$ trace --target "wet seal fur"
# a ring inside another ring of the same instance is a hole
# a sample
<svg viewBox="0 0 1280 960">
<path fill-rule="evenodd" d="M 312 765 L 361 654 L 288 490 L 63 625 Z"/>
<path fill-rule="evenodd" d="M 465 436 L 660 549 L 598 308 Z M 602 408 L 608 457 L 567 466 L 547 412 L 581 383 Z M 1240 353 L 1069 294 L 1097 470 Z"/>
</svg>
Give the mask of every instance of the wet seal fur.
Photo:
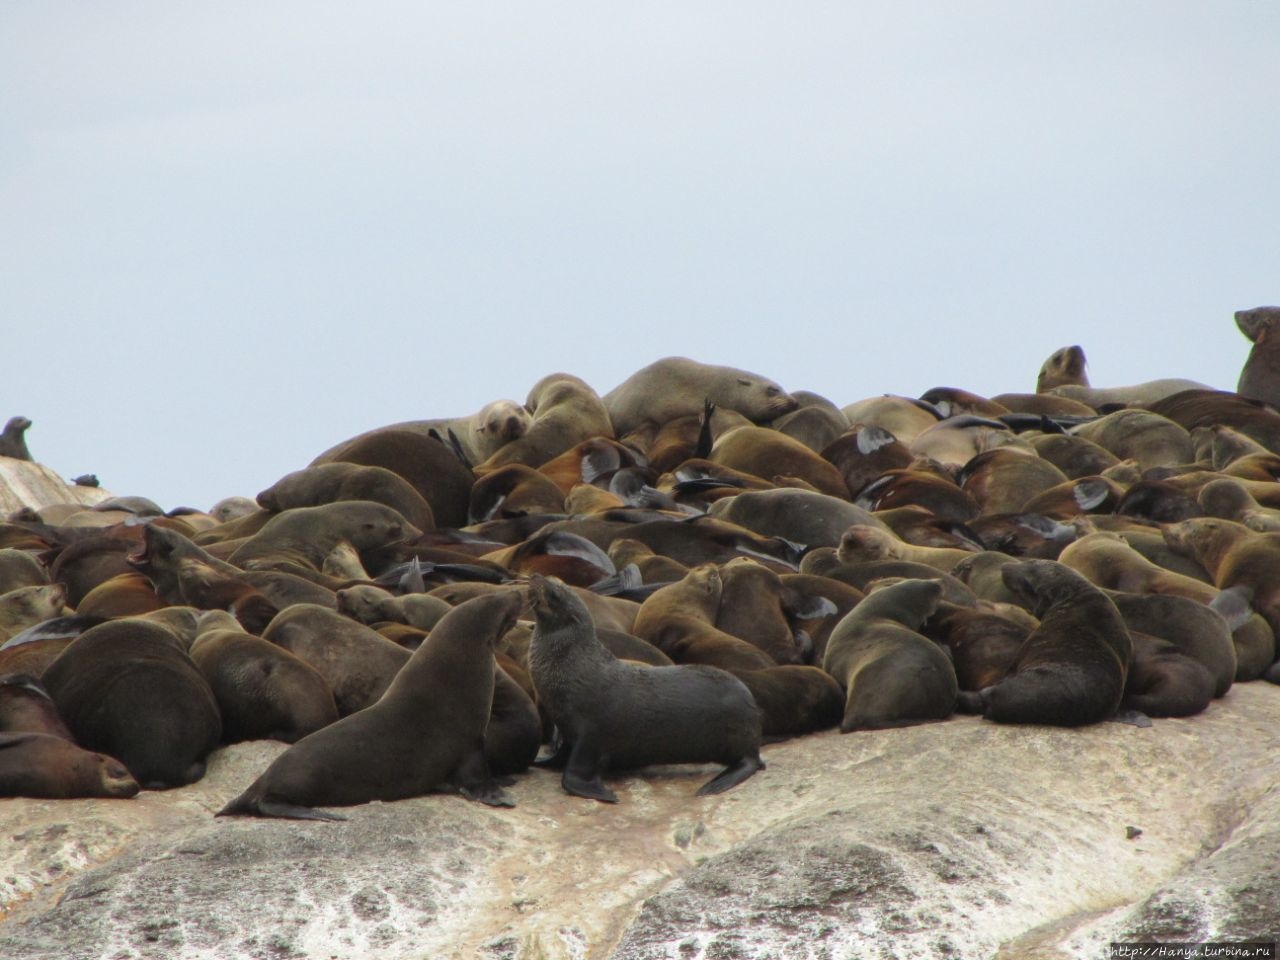
<svg viewBox="0 0 1280 960">
<path fill-rule="evenodd" d="M 344 806 L 402 799 L 442 790 L 459 792 L 470 799 L 497 806 L 514 806 L 491 775 L 483 743 L 494 696 L 494 647 L 513 624 L 524 601 L 519 591 L 511 590 L 471 599 L 444 616 L 375 704 L 303 738 L 279 756 L 245 792 L 228 803 L 218 814 L 314 819 L 345 819 L 313 808 L 319 806 Z"/>
<path fill-rule="evenodd" d="M 765 766 L 759 754 L 762 715 L 750 691 L 736 678 L 718 668 L 696 665 L 646 667 L 618 660 L 601 645 L 586 606 L 568 587 L 556 580 L 534 576 L 528 592 L 537 622 L 529 651 L 530 672 L 541 703 L 555 723 L 561 739 L 557 751 L 544 765 L 563 765 L 562 785 L 569 794 L 612 803 L 618 798 L 602 781 L 603 772 L 672 763 L 723 763 L 727 767 L 698 790 L 699 795 L 717 794 L 737 785 Z"/>
</svg>

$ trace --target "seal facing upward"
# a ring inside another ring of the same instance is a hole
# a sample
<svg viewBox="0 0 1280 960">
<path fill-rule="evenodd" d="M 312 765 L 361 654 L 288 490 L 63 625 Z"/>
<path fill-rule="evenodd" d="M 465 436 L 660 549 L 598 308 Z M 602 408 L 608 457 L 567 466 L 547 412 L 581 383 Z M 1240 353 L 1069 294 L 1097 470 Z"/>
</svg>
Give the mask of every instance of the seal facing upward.
<svg viewBox="0 0 1280 960">
<path fill-rule="evenodd" d="M 564 765 L 562 784 L 570 794 L 613 803 L 618 797 L 604 785 L 600 775 L 607 770 L 626 770 L 653 764 L 720 762 L 727 767 L 698 790 L 699 795 L 724 792 L 765 766 L 759 755 L 762 717 L 751 692 L 738 679 L 720 669 L 703 665 L 641 666 L 616 659 L 599 641 L 590 615 L 582 601 L 561 582 L 536 575 L 530 580 L 530 602 L 537 620 L 529 651 L 530 671 L 542 705 L 558 728 L 561 740 L 556 753 L 545 765 Z"/>
</svg>

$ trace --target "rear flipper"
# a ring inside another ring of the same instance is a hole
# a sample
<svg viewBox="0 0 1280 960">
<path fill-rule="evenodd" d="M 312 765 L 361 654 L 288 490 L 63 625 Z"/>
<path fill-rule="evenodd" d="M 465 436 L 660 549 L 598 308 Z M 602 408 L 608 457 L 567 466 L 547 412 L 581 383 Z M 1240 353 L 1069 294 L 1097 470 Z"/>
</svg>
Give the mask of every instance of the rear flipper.
<svg viewBox="0 0 1280 960">
<path fill-rule="evenodd" d="M 537 756 L 531 764 L 536 767 L 555 769 L 561 769 L 566 766 L 570 753 L 570 746 L 562 735 L 558 727 L 554 727 L 548 743 L 553 753 L 545 756 Z"/>
<path fill-rule="evenodd" d="M 227 816 L 240 815 L 279 818 L 330 821 L 347 821 L 347 817 L 314 809 L 309 807 L 278 801 L 254 799 L 246 793 L 228 803 L 216 816 Z"/>
<path fill-rule="evenodd" d="M 702 786 L 696 793 L 701 796 L 724 792 L 745 780 L 758 771 L 765 768 L 765 762 L 757 755 L 746 757 L 727 767 L 719 774 Z"/>
</svg>

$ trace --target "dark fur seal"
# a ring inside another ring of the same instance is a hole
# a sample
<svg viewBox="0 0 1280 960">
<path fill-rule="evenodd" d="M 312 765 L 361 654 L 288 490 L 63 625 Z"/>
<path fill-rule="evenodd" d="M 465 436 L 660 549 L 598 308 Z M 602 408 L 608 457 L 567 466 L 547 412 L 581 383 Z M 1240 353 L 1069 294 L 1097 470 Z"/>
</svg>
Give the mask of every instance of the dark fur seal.
<svg viewBox="0 0 1280 960">
<path fill-rule="evenodd" d="M 26 461 L 31 461 L 32 457 L 25 441 L 25 432 L 32 425 L 32 421 L 24 416 L 14 416 L 8 420 L 3 430 L 0 434 L 0 456 Z"/>
<path fill-rule="evenodd" d="M 121 762 L 111 757 L 84 749 L 69 741 L 49 734 L 30 732 L 0 733 L 0 797 L 27 797 L 57 799 L 94 797 L 127 798 L 138 794 L 139 784 Z"/>
<path fill-rule="evenodd" d="M 724 763 L 727 768 L 699 789 L 700 796 L 725 791 L 765 767 L 759 755 L 762 715 L 751 694 L 738 679 L 716 668 L 701 666 L 644 667 L 616 659 L 599 642 L 592 619 L 580 599 L 562 583 L 535 575 L 530 582 L 530 598 L 537 622 L 529 653 L 530 672 L 541 702 L 560 732 L 560 746 L 547 765 L 564 764 L 563 786 L 570 794 L 613 803 L 618 797 L 601 780 L 603 772 L 670 763 Z"/>
<path fill-rule="evenodd" d="M 107 622 L 89 629 L 71 642 L 41 678 L 80 745 L 117 757 L 146 789 L 163 789 L 193 783 L 204 775 L 206 755 L 220 743 L 221 719 L 214 695 L 172 630 L 138 617 Z"/>
<path fill-rule="evenodd" d="M 278 757 L 246 791 L 228 803 L 217 815 L 249 815 L 311 819 L 342 819 L 311 808 L 318 806 L 343 806 L 401 799 L 443 790 L 456 790 L 471 799 L 498 806 L 514 805 L 491 775 L 483 744 L 494 695 L 494 647 L 514 622 L 524 600 L 518 591 L 511 590 L 469 600 L 447 614 L 415 652 L 377 703 L 303 738 Z"/>
<path fill-rule="evenodd" d="M 1118 711 L 1124 692 L 1133 648 L 1128 629 L 1112 601 L 1081 574 L 1053 560 L 1026 560 L 1005 565 L 1000 572 L 1006 584 L 1041 621 L 1026 641 L 1011 674 L 978 694 L 984 717 L 1001 722 L 1078 726 L 1107 719 Z"/>
</svg>

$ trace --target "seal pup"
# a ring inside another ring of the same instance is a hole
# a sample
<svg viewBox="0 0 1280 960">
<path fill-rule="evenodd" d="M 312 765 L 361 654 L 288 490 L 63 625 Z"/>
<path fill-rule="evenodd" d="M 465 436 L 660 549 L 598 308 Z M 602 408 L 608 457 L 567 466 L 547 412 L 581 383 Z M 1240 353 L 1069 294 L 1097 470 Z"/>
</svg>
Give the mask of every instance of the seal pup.
<svg viewBox="0 0 1280 960">
<path fill-rule="evenodd" d="M 1122 703 L 1132 653 L 1132 643 L 1128 628 L 1112 601 L 1077 571 L 1051 560 L 1024 560 L 1004 565 L 1000 572 L 1005 583 L 1041 622 L 1028 636 L 1009 675 L 975 695 L 984 717 L 999 722 L 1079 726 L 1112 718 Z"/>
<path fill-rule="evenodd" d="M 529 651 L 529 668 L 540 702 L 558 729 L 560 740 L 556 753 L 542 764 L 564 766 L 562 785 L 569 794 L 607 802 L 617 802 L 617 795 L 603 784 L 604 771 L 632 769 L 655 764 L 720 762 L 727 767 L 698 790 L 700 796 L 726 791 L 766 766 L 759 754 L 762 732 L 761 712 L 749 690 L 737 678 L 717 668 L 694 665 L 649 667 L 618 660 L 601 645 L 587 608 L 566 584 L 536 575 L 530 581 L 529 592 L 536 623 Z"/>
<path fill-rule="evenodd" d="M 911 725 L 948 718 L 955 710 L 959 686 L 950 659 L 940 646 L 917 632 L 934 612 L 943 595 L 943 583 L 930 579 L 907 579 L 873 590 L 840 621 L 832 632 L 824 652 L 822 668 L 839 682 L 846 692 L 841 732 Z"/>
<path fill-rule="evenodd" d="M 524 600 L 519 590 L 509 590 L 468 600 L 444 616 L 374 705 L 304 737 L 275 759 L 258 779 L 216 815 L 241 815 L 328 820 L 345 818 L 313 808 L 319 806 L 349 806 L 377 800 L 392 801 L 439 791 L 459 792 L 469 799 L 496 806 L 514 806 L 491 775 L 484 742 L 494 696 L 495 646 L 515 621 Z"/>
</svg>

